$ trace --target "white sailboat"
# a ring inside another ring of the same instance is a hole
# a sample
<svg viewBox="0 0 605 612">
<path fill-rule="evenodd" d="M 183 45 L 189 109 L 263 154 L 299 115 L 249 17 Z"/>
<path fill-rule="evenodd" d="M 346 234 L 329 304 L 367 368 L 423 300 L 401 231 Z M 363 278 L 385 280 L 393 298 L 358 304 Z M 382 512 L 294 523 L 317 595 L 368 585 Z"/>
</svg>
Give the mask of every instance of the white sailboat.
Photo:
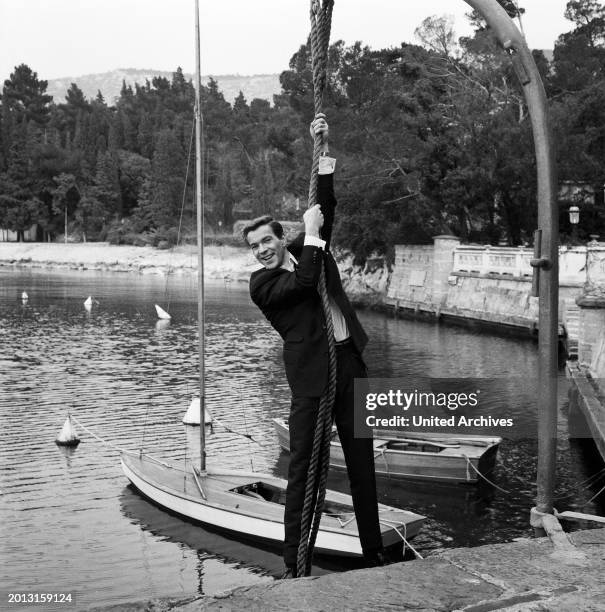
<svg viewBox="0 0 605 612">
<path fill-rule="evenodd" d="M 284 539 L 283 516 L 287 481 L 271 475 L 249 472 L 207 469 L 205 445 L 204 330 L 203 239 L 201 137 L 199 28 L 198 0 L 196 0 L 196 186 L 198 239 L 198 305 L 200 384 L 200 426 L 201 455 L 200 468 L 172 464 L 141 454 L 122 454 L 121 461 L 124 474 L 143 495 L 166 509 L 207 525 L 227 531 L 246 539 L 250 538 L 281 545 Z M 362 556 L 351 496 L 327 490 L 324 512 L 321 518 L 315 549 L 321 553 L 351 556 Z M 379 504 L 380 524 L 384 547 L 401 544 L 402 537 L 409 539 L 417 534 L 425 518 L 418 514 Z"/>
<path fill-rule="evenodd" d="M 171 315 L 162 308 L 157 304 L 155 304 L 155 307 L 157 315 L 160 320 L 171 320 Z"/>
</svg>

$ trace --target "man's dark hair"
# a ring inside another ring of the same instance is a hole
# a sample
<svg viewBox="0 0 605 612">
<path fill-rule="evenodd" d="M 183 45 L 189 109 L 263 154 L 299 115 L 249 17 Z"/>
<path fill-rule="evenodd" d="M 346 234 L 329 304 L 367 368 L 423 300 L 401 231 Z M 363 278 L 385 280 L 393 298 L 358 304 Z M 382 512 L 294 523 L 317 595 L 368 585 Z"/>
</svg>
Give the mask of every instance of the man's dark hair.
<svg viewBox="0 0 605 612">
<path fill-rule="evenodd" d="M 284 231 L 282 226 L 279 222 L 274 220 L 271 216 L 265 215 L 251 220 L 242 230 L 242 237 L 247 243 L 247 236 L 250 232 L 255 230 L 264 225 L 269 225 L 277 238 L 280 239 L 284 237 Z"/>
</svg>

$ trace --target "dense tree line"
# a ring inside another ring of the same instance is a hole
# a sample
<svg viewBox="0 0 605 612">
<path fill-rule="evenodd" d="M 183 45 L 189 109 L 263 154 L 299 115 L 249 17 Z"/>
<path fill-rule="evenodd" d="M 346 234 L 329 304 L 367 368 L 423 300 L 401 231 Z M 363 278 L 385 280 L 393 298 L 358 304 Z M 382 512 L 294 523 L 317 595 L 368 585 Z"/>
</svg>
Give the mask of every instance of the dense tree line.
<svg viewBox="0 0 605 612">
<path fill-rule="evenodd" d="M 448 18 L 427 18 L 416 31 L 419 44 L 380 50 L 337 42 L 330 46 L 330 71 L 324 105 L 333 133 L 332 150 L 338 158 L 338 192 L 341 210 L 335 238 L 362 259 L 373 251 L 386 252 L 396 242 L 428 242 L 434 234 L 454 233 L 466 241 L 518 244 L 531 240 L 537 213 L 534 150 L 527 108 L 510 60 L 477 14 L 470 14 L 475 34 L 457 41 Z M 0 226 L 20 233 L 38 223 L 39 239 L 56 238 L 65 232 L 83 239 L 142 244 L 175 243 L 178 231 L 194 234 L 192 137 L 194 89 L 178 68 L 170 80 L 159 76 L 143 85 L 123 86 L 119 98 L 110 106 L 100 93 L 90 101 L 74 83 L 61 103 L 54 103 L 46 93 L 47 84 L 27 65 L 19 65 L 5 82 L 0 101 Z M 229 105 L 212 78 L 202 89 L 206 217 L 212 229 L 229 231 L 236 218 L 248 218 L 267 212 L 283 219 L 298 219 L 306 202 L 311 152 L 307 128 L 313 109 L 309 47 L 302 44 L 281 76 L 282 93 L 274 97 L 274 104 L 257 98 L 248 103 L 242 93 Z M 575 27 L 558 38 L 551 62 L 539 51 L 533 52 L 547 88 L 558 150 L 559 179 L 564 188 L 560 204 L 562 234 L 569 232 L 566 210 L 572 202 L 582 207 L 581 235 L 605 233 L 605 8 L 595 0 L 576 0 L 567 3 L 566 16 Z M 522 13 L 516 2 L 502 1 L 512 17 Z"/>
</svg>

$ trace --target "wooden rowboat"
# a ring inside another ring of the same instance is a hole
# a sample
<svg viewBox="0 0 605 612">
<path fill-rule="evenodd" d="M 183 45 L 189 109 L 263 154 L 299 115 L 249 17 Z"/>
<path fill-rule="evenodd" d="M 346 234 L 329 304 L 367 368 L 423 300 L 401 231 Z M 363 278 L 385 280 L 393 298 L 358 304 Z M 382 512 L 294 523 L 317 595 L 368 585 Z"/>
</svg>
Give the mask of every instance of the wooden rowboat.
<svg viewBox="0 0 605 612">
<path fill-rule="evenodd" d="M 271 475 L 238 471 L 207 471 L 205 475 L 194 469 L 187 470 L 175 465 L 171 465 L 145 455 L 123 453 L 121 458 L 123 473 L 141 493 L 157 504 L 188 519 L 248 538 L 282 546 L 284 538 L 283 521 L 286 481 Z M 356 520 L 350 495 L 328 490 L 315 548 L 318 553 L 353 557 L 362 556 Z M 383 545 L 387 548 L 401 544 L 401 535 L 408 541 L 417 534 L 426 517 L 414 513 L 379 504 L 379 516 Z"/>
<path fill-rule="evenodd" d="M 502 440 L 500 437 L 485 437 L 476 435 L 460 436 L 453 434 L 440 434 L 421 432 L 398 432 L 375 430 L 374 434 L 375 468 L 377 475 L 394 477 L 474 484 L 483 476 L 488 476 L 494 469 L 498 447 Z M 335 427 L 330 450 L 330 466 L 340 469 L 346 469 L 344 454 Z M 278 418 L 273 420 L 281 447 L 289 452 L 289 432 L 287 420 Z"/>
</svg>

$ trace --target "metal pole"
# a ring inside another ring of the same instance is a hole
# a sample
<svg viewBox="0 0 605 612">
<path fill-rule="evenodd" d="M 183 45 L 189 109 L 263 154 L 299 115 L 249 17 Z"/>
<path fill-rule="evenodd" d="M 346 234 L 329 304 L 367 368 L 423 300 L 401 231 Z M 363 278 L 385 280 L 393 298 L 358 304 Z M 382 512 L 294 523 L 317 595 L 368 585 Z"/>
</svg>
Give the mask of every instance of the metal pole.
<svg viewBox="0 0 605 612">
<path fill-rule="evenodd" d="M 199 339 L 198 343 L 199 359 L 200 423 L 200 468 L 203 474 L 206 470 L 205 431 L 205 368 L 204 351 L 205 345 L 204 322 L 204 227 L 202 191 L 203 187 L 202 174 L 203 163 L 202 156 L 202 126 L 201 97 L 200 38 L 199 13 L 199 0 L 195 0 L 196 63 L 195 102 L 195 144 L 196 166 L 196 190 L 197 230 L 198 258 L 198 325 Z"/>
<path fill-rule="evenodd" d="M 532 124 L 537 166 L 538 200 L 538 227 L 541 231 L 541 247 L 540 256 L 532 261 L 532 265 L 539 271 L 539 325 L 538 454 L 536 510 L 543 513 L 552 513 L 555 475 L 557 400 L 558 274 L 558 217 L 556 205 L 556 174 L 546 95 L 536 64 L 525 40 L 503 8 L 494 0 L 464 0 L 481 13 L 503 46 L 511 54 L 514 66 L 523 88 Z"/>
</svg>

